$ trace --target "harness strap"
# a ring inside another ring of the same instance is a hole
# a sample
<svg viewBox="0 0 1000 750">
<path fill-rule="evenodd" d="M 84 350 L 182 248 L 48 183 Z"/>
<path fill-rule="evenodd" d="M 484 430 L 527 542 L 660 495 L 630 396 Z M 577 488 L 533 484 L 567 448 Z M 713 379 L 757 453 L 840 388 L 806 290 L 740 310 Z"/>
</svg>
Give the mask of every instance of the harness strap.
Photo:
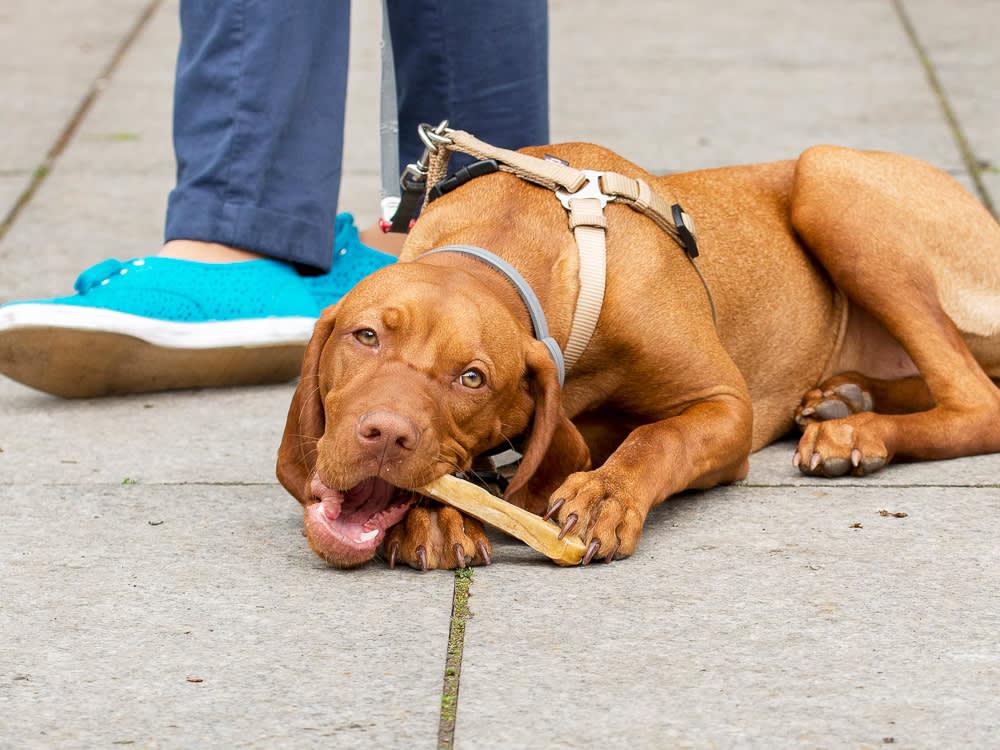
<svg viewBox="0 0 1000 750">
<path fill-rule="evenodd" d="M 447 252 L 459 253 L 473 257 L 492 267 L 507 279 L 515 289 L 525 305 L 531 321 L 535 337 L 546 346 L 557 368 L 559 386 L 563 387 L 566 370 L 563 353 L 558 344 L 550 334 L 543 309 L 531 286 L 513 266 L 498 256 L 485 249 L 469 245 L 448 245 L 427 251 L 416 257 L 414 261 L 435 254 Z"/>
<path fill-rule="evenodd" d="M 449 150 L 458 150 L 481 159 L 495 159 L 500 165 L 500 170 L 512 173 L 525 180 L 553 190 L 562 189 L 572 193 L 580 189 L 587 181 L 587 177 L 582 171 L 556 162 L 548 161 L 515 151 L 496 147 L 481 141 L 465 131 L 448 129 L 447 136 L 457 148 L 446 145 Z"/>
<path fill-rule="evenodd" d="M 544 159 L 490 145 L 464 131 L 448 128 L 446 122 L 434 129 L 421 127 L 421 136 L 427 145 L 425 201 L 430 200 L 430 190 L 446 176 L 451 151 L 468 154 L 478 159 L 495 161 L 499 169 L 532 183 L 552 190 L 569 213 L 569 226 L 578 244 L 580 288 L 565 354 L 565 370 L 572 369 L 587 347 L 596 328 L 604 297 L 606 281 L 606 221 L 603 209 L 608 201 L 619 201 L 648 217 L 684 251 L 706 292 L 713 319 L 717 324 L 715 304 L 708 285 L 695 260 L 698 255 L 694 224 L 678 203 L 671 205 L 644 181 L 617 173 L 575 169 L 558 160 Z"/>
<path fill-rule="evenodd" d="M 600 179 L 602 189 L 606 194 L 614 196 L 617 200 L 626 204 L 649 218 L 686 250 L 673 221 L 671 206 L 643 180 L 628 177 L 619 173 L 603 172 Z"/>
<path fill-rule="evenodd" d="M 594 198 L 582 198 L 569 201 L 569 224 L 577 243 L 579 255 L 579 274 L 580 286 L 565 352 L 567 369 L 572 369 L 583 353 L 595 332 L 603 303 L 606 279 L 606 221 L 600 201 Z"/>
</svg>

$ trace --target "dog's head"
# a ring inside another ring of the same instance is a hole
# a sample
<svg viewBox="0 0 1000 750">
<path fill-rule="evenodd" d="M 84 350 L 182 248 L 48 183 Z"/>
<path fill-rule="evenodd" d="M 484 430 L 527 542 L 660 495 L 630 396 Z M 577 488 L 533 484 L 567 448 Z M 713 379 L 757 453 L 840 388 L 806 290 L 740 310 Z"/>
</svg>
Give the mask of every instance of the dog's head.
<svg viewBox="0 0 1000 750">
<path fill-rule="evenodd" d="M 389 527 L 401 521 L 417 498 L 411 491 L 447 473 L 467 470 L 476 455 L 528 430 L 523 460 L 507 491 L 517 500 L 531 492 L 550 490 L 567 474 L 590 464 L 586 445 L 563 411 L 556 367 L 544 345 L 535 339 L 519 318 L 472 275 L 457 269 L 427 264 L 406 263 L 389 266 L 363 281 L 319 319 L 304 358 L 301 378 L 292 402 L 278 456 L 277 475 L 283 486 L 305 506 L 306 532 L 314 551 L 337 567 L 352 567 L 371 559 Z"/>
</svg>

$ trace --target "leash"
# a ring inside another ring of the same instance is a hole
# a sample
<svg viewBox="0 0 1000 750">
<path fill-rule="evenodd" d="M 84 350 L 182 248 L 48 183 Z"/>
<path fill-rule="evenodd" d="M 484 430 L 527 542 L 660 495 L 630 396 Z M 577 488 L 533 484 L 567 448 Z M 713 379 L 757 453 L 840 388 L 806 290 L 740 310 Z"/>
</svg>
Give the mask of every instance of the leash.
<svg viewBox="0 0 1000 750">
<path fill-rule="evenodd" d="M 381 185 L 379 226 L 385 231 L 389 230 L 393 216 L 399 211 L 401 200 L 399 174 L 399 134 L 397 92 L 391 34 L 387 4 L 387 0 L 382 0 L 382 24 L 380 44 L 381 73 L 380 82 L 380 122 L 379 127 L 381 159 L 380 168 Z"/>
</svg>

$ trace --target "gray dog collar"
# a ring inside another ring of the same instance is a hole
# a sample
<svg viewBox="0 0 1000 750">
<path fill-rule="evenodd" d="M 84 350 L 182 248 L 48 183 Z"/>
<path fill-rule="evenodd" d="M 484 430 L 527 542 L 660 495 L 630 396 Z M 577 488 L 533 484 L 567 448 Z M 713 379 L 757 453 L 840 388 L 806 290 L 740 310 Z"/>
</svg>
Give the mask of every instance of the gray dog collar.
<svg viewBox="0 0 1000 750">
<path fill-rule="evenodd" d="M 422 258 L 434 254 L 446 252 L 458 253 L 474 257 L 490 266 L 506 277 L 518 293 L 526 307 L 533 327 L 535 337 L 546 346 L 557 368 L 559 386 L 563 386 L 565 375 L 565 366 L 563 354 L 558 344 L 549 333 L 545 316 L 537 296 L 528 283 L 512 265 L 498 256 L 482 248 L 468 245 L 448 245 L 422 253 L 418 258 Z"/>
</svg>

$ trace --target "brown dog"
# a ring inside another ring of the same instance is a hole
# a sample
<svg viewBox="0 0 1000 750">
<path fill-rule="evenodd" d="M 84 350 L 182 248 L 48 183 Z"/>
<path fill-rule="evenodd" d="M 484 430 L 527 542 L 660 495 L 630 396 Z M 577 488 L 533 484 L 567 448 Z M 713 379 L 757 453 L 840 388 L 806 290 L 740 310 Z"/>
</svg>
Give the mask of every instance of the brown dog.
<svg viewBox="0 0 1000 750">
<path fill-rule="evenodd" d="M 428 206 L 406 243 L 401 262 L 375 273 L 322 315 L 308 348 L 279 453 L 278 479 L 305 507 L 307 533 L 314 549 L 335 566 L 364 563 L 384 543 L 387 556 L 424 569 L 489 561 L 489 546 L 479 523 L 449 508 L 415 504 L 407 491 L 445 473 L 468 469 L 475 455 L 529 429 L 523 460 L 508 490 L 508 499 L 535 512 L 550 514 L 590 546 L 590 555 L 610 560 L 634 552 L 650 507 L 683 489 L 709 487 L 746 477 L 749 454 L 787 433 L 797 420 L 804 429 L 794 460 L 800 471 L 815 475 L 869 474 L 896 457 L 924 461 L 1000 450 L 1000 352 L 1000 228 L 986 210 L 946 174 L 909 157 L 823 146 L 809 149 L 794 161 L 702 171 L 657 178 L 598 146 L 570 144 L 526 151 L 556 155 L 578 168 L 613 171 L 644 179 L 669 202 L 679 202 L 698 223 L 701 267 L 718 311 L 714 324 L 707 293 L 682 251 L 653 222 L 622 205 L 607 205 L 607 288 L 597 331 L 560 392 L 553 361 L 533 335 L 524 305 L 505 278 L 476 259 L 448 252 L 412 260 L 434 247 L 462 243 L 487 248 L 517 268 L 539 295 L 555 339 L 565 346 L 579 285 L 577 250 L 562 207 L 551 193 L 503 172 L 478 178 Z"/>
</svg>

